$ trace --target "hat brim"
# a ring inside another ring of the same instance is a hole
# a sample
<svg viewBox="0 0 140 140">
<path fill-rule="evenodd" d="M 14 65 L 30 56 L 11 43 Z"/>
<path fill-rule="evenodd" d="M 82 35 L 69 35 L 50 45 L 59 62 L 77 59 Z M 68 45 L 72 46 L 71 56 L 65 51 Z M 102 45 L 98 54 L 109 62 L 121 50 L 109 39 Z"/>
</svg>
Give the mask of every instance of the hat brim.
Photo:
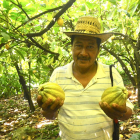
<svg viewBox="0 0 140 140">
<path fill-rule="evenodd" d="M 76 35 L 90 36 L 94 37 L 99 38 L 101 39 L 101 43 L 102 43 L 109 39 L 113 34 L 112 32 L 107 33 L 95 34 L 86 33 L 72 32 L 62 32 L 64 33 L 69 37 Z"/>
</svg>

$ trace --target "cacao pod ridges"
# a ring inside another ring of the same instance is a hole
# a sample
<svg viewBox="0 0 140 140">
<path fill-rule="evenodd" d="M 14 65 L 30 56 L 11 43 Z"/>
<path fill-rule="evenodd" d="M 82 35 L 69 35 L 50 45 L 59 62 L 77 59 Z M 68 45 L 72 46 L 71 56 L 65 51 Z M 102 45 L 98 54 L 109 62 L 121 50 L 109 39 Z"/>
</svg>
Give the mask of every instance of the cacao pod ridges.
<svg viewBox="0 0 140 140">
<path fill-rule="evenodd" d="M 40 96 L 41 94 L 42 98 L 42 102 L 44 103 L 48 98 L 52 99 L 52 101 L 55 101 L 58 96 L 60 99 L 61 100 L 65 100 L 65 94 L 63 90 L 59 85 L 55 83 L 48 82 L 46 83 L 45 83 L 39 86 L 38 91 Z"/>
<path fill-rule="evenodd" d="M 111 107 L 113 103 L 115 103 L 121 106 L 126 104 L 126 101 L 128 97 L 128 92 L 126 88 L 121 86 L 112 86 L 114 87 L 107 88 L 102 95 L 101 100 L 101 102 L 107 102 Z"/>
</svg>

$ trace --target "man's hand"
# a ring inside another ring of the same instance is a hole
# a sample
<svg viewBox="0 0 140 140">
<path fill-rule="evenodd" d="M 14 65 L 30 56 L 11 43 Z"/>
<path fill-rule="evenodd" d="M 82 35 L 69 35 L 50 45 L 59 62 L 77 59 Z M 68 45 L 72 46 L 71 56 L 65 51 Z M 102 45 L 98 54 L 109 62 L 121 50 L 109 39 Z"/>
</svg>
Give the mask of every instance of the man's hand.
<svg viewBox="0 0 140 140">
<path fill-rule="evenodd" d="M 111 107 L 107 102 L 100 102 L 99 104 L 101 108 L 105 113 L 106 115 L 112 119 L 125 120 L 129 119 L 132 114 L 132 110 L 128 107 L 126 105 L 122 106 L 117 105 L 119 104 L 113 103 Z M 131 96 L 132 92 L 130 91 L 128 91 L 128 98 Z"/>
<path fill-rule="evenodd" d="M 61 101 L 59 97 L 57 98 L 56 99 L 54 102 L 50 99 L 48 98 L 45 103 L 42 103 L 42 96 L 40 95 L 38 95 L 37 100 L 39 107 L 43 108 L 42 109 L 42 112 L 43 116 L 47 118 L 48 119 L 55 119 L 56 116 L 57 118 L 58 110 L 62 105 L 63 105 L 64 101 Z"/>
<path fill-rule="evenodd" d="M 107 102 L 100 102 L 99 104 L 101 108 L 105 113 L 106 115 L 112 119 L 116 119 L 123 120 L 125 119 L 125 114 L 127 113 L 127 109 L 129 109 L 125 106 L 127 105 L 121 106 L 117 105 L 119 104 L 113 103 L 111 107 Z"/>
</svg>

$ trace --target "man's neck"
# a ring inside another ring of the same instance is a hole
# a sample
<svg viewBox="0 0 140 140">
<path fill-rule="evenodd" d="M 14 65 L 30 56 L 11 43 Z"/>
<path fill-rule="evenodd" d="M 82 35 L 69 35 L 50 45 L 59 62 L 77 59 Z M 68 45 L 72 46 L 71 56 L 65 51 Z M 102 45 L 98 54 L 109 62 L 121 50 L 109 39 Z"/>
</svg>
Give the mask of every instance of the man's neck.
<svg viewBox="0 0 140 140">
<path fill-rule="evenodd" d="M 96 63 L 91 67 L 87 69 L 89 70 L 82 70 L 76 69 L 75 65 L 73 63 L 73 73 L 74 77 L 83 85 L 84 89 L 90 81 L 95 75 L 97 70 L 97 63 Z"/>
<path fill-rule="evenodd" d="M 76 74 L 81 75 L 89 75 L 95 73 L 96 73 L 97 69 L 97 62 L 96 62 L 91 66 L 87 68 L 83 69 L 82 69 L 76 66 L 74 62 L 73 64 L 73 68 L 72 68 L 74 76 L 75 74 L 78 75 Z"/>
</svg>

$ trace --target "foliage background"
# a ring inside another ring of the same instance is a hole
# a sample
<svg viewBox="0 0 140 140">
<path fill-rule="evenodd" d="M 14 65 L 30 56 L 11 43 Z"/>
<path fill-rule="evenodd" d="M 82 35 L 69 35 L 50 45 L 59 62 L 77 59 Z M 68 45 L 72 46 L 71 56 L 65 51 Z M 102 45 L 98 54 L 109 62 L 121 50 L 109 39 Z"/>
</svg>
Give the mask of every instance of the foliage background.
<svg viewBox="0 0 140 140">
<path fill-rule="evenodd" d="M 28 87 L 36 87 L 40 84 L 48 81 L 51 74 L 54 69 L 59 66 L 66 64 L 72 60 L 71 55 L 70 43 L 70 39 L 62 32 L 67 31 L 74 30 L 74 26 L 79 16 L 90 15 L 98 18 L 102 26 L 101 32 L 109 32 L 120 33 L 120 35 L 116 34 L 104 44 L 102 46 L 101 52 L 98 61 L 102 62 L 106 64 L 114 64 L 118 70 L 122 75 L 124 79 L 125 84 L 131 84 L 128 74 L 123 69 L 118 60 L 112 55 L 110 55 L 110 51 L 111 51 L 118 55 L 127 67 L 129 71 L 130 77 L 134 77 L 136 82 L 137 71 L 136 73 L 136 68 L 132 69 L 130 65 L 130 61 L 134 59 L 134 50 L 129 42 L 128 42 L 130 38 L 136 43 L 139 36 L 140 28 L 140 9 L 140 0 L 97 0 L 82 0 L 78 1 L 74 0 L 69 1 L 67 0 L 23 0 L 25 1 L 17 0 L 4 0 L 0 2 L 0 42 L 1 40 L 0 49 L 0 84 L 2 85 L 0 88 L 0 96 L 8 97 L 8 96 L 22 93 L 23 89 L 21 85 L 18 80 L 19 78 L 15 65 L 18 65 L 21 73 L 20 73 L 24 78 Z M 57 24 L 57 20 L 60 15 L 64 22 L 62 27 Z M 125 44 L 129 45 L 127 46 L 128 50 L 126 50 Z M 137 63 L 134 60 L 133 63 Z"/>
<path fill-rule="evenodd" d="M 101 50 L 98 61 L 108 65 L 113 64 L 123 77 L 125 85 L 128 87 L 136 88 L 140 89 L 140 21 L 140 0 L 64 0 L 0 0 L 0 98 L 3 99 L 0 103 L 0 122 L 2 130 L 2 134 L 8 133 L 10 137 L 15 139 L 16 135 L 13 138 L 13 129 L 20 128 L 19 131 L 26 130 L 23 132 L 28 132 L 24 138 L 32 139 L 36 136 L 33 134 L 37 133 L 36 137 L 40 139 L 40 137 L 51 138 L 58 136 L 58 127 L 54 125 L 37 130 L 34 126 L 33 122 L 41 122 L 40 118 L 43 119 L 41 115 L 38 107 L 34 100 L 31 104 L 32 99 L 36 99 L 36 94 L 30 91 L 36 90 L 39 84 L 43 83 L 49 80 L 49 78 L 55 68 L 67 64 L 72 60 L 71 53 L 71 44 L 70 39 L 62 32 L 74 30 L 74 27 L 79 17 L 85 15 L 90 15 L 97 18 L 100 22 L 102 27 L 101 32 L 114 32 L 114 35 L 106 42 L 101 46 Z M 135 109 L 136 113 L 133 117 L 133 126 L 128 126 L 129 122 L 126 124 L 122 123 L 124 128 L 128 127 L 129 129 L 124 129 L 123 133 L 128 139 L 127 132 L 138 131 L 139 126 L 139 122 L 138 118 L 139 112 L 137 105 L 135 105 Z M 36 107 L 28 109 L 28 104 L 25 100 L 25 93 L 27 93 L 28 97 L 29 106 L 33 105 Z M 63 19 L 64 23 L 62 27 L 56 23 L 59 17 Z M 7 125 L 12 124 L 8 127 L 4 125 L 5 121 Z M 14 134 L 18 134 L 16 130 Z M 31 136 L 28 135 L 30 131 Z M 10 134 L 9 131 L 12 131 Z"/>
</svg>

